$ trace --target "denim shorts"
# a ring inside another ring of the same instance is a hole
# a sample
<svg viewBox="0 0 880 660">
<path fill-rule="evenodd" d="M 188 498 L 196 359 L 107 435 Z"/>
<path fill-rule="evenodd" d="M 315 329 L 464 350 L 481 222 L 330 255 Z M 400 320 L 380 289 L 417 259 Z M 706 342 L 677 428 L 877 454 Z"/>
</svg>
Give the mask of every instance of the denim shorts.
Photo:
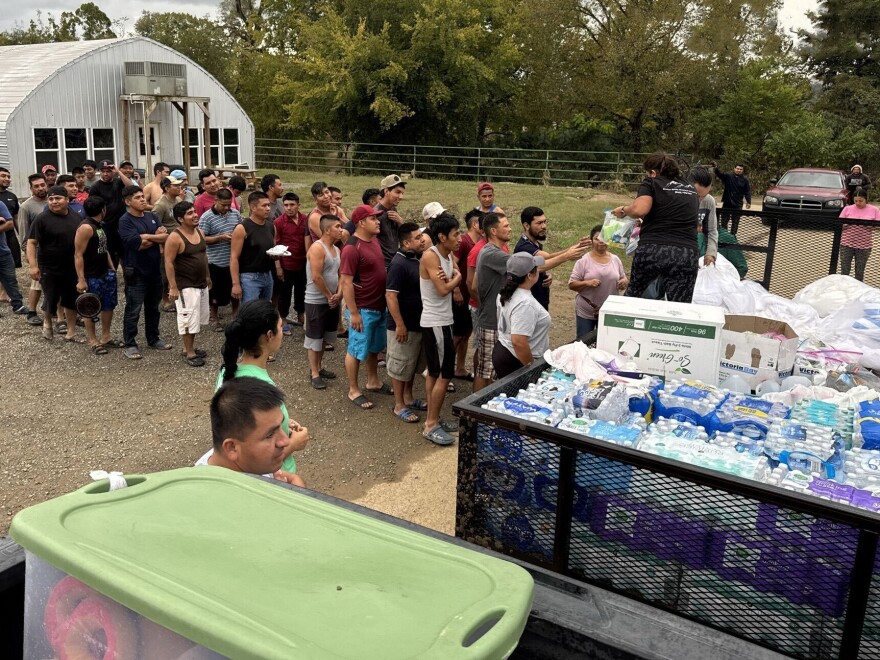
<svg viewBox="0 0 880 660">
<path fill-rule="evenodd" d="M 349 310 L 345 310 L 346 317 L 349 323 L 349 335 L 347 352 L 360 361 L 365 361 L 370 353 L 377 354 L 386 350 L 386 315 L 384 311 L 366 309 L 360 310 L 363 326 L 363 331 L 357 331 L 351 326 Z"/>
<path fill-rule="evenodd" d="M 96 295 L 101 299 L 101 311 L 112 311 L 118 306 L 118 283 L 115 271 L 108 270 L 104 276 L 99 278 L 87 278 L 88 291 Z"/>
</svg>

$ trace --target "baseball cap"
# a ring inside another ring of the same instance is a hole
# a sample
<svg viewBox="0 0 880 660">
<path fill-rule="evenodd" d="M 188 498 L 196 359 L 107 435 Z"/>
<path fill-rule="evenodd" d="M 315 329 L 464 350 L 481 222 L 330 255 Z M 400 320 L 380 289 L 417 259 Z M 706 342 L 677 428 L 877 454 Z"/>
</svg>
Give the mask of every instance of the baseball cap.
<svg viewBox="0 0 880 660">
<path fill-rule="evenodd" d="M 380 185 L 381 189 L 390 189 L 400 185 L 405 187 L 406 182 L 402 180 L 400 176 L 396 174 L 392 174 L 387 176 L 381 180 Z"/>
<path fill-rule="evenodd" d="M 49 164 L 42 166 L 41 172 L 42 174 L 46 174 L 47 172 L 52 171 L 57 173 L 57 168 L 53 165 Z"/>
<path fill-rule="evenodd" d="M 121 162 L 120 167 L 123 167 L 129 165 L 133 167 L 134 167 L 134 165 L 131 161 L 127 160 L 125 160 Z"/>
<path fill-rule="evenodd" d="M 519 277 L 524 277 L 536 267 L 540 267 L 545 263 L 545 259 L 540 256 L 534 256 L 526 252 L 519 252 L 512 255 L 508 258 L 506 272 Z"/>
<path fill-rule="evenodd" d="M 445 211 L 444 207 L 438 202 L 431 202 L 424 206 L 422 213 L 424 221 L 430 220 L 435 218 Z"/>
<path fill-rule="evenodd" d="M 351 220 L 356 226 L 364 217 L 376 216 L 381 215 L 382 211 L 377 210 L 368 205 L 359 205 L 352 211 Z"/>
<path fill-rule="evenodd" d="M 479 184 L 477 188 L 477 192 L 478 194 L 485 190 L 493 190 L 494 192 L 494 188 L 492 184 L 488 182 L 484 182 Z"/>
<path fill-rule="evenodd" d="M 174 169 L 176 170 L 171 171 L 169 177 L 178 179 L 181 183 L 186 180 L 186 176 L 184 171 L 179 169 Z"/>
<path fill-rule="evenodd" d="M 165 185 L 181 185 L 184 181 L 172 175 L 168 175 L 163 179 L 162 183 L 169 182 Z"/>
<path fill-rule="evenodd" d="M 99 169 L 112 168 L 114 167 L 114 163 L 110 160 L 101 160 L 99 164 Z"/>
</svg>

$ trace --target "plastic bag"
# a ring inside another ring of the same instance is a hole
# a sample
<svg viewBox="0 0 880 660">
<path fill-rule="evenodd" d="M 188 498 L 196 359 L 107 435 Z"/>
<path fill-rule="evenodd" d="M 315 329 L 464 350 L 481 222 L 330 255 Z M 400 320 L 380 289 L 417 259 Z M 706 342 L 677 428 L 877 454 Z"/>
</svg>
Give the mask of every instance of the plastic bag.
<svg viewBox="0 0 880 660">
<path fill-rule="evenodd" d="M 849 276 L 834 274 L 819 279 L 800 290 L 792 299 L 796 302 L 808 305 L 817 311 L 818 315 L 823 318 L 851 304 L 865 294 L 877 291 L 871 287 Z"/>
<path fill-rule="evenodd" d="M 636 220 L 630 217 L 618 218 L 613 214 L 611 210 L 606 210 L 601 234 L 604 241 L 610 244 L 615 244 L 621 247 L 627 247 L 633 229 L 636 225 Z"/>
<path fill-rule="evenodd" d="M 699 270 L 692 300 L 693 303 L 723 306 L 727 313 L 745 315 L 755 314 L 755 301 L 750 291 L 740 280 L 739 275 L 732 263 L 718 254 L 715 265 L 705 266 Z"/>
</svg>

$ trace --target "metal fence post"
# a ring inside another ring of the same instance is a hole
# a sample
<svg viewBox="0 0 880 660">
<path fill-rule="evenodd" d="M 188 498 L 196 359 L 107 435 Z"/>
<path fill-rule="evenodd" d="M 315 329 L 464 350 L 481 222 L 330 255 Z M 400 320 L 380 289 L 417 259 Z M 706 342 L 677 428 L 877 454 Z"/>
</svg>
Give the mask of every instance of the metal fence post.
<svg viewBox="0 0 880 660">
<path fill-rule="evenodd" d="M 481 149 L 479 146 L 477 150 L 478 151 L 477 158 L 477 175 L 476 177 L 478 181 L 480 180 L 481 166 Z"/>
<path fill-rule="evenodd" d="M 831 253 L 828 274 L 836 274 L 838 269 L 841 240 L 844 226 L 842 221 L 838 220 L 838 224 L 835 228 L 834 233 Z"/>
<path fill-rule="evenodd" d="M 413 178 L 416 178 L 417 170 L 417 146 L 413 144 L 413 165 L 411 174 Z"/>
<path fill-rule="evenodd" d="M 859 648 L 864 625 L 864 619 L 867 608 L 878 543 L 878 534 L 861 529 L 859 536 L 850 584 L 850 591 L 847 605 L 839 656 L 841 660 L 858 657 Z"/>
</svg>

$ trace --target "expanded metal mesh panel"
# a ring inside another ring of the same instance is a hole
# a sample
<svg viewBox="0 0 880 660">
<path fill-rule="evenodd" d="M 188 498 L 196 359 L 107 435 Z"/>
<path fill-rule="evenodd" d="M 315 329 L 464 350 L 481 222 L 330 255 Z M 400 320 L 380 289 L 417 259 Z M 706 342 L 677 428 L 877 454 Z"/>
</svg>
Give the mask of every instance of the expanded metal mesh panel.
<svg viewBox="0 0 880 660">
<path fill-rule="evenodd" d="M 457 406 L 461 419 L 457 536 L 660 607 L 791 656 L 804 659 L 855 657 L 853 641 L 861 644 L 856 657 L 880 660 L 880 575 L 875 575 L 867 598 L 853 584 L 866 582 L 874 570 L 874 552 L 856 561 L 863 528 L 836 519 L 834 510 L 817 500 L 811 506 L 787 505 L 770 503 L 758 487 L 733 483 L 730 491 L 701 472 L 682 467 L 669 474 L 669 463 L 643 454 L 636 464 L 601 455 L 587 443 L 551 428 L 525 423 L 478 407 L 502 391 L 510 395 L 539 377 L 543 364 L 501 382 Z M 630 454 L 602 442 L 602 453 Z"/>
</svg>

